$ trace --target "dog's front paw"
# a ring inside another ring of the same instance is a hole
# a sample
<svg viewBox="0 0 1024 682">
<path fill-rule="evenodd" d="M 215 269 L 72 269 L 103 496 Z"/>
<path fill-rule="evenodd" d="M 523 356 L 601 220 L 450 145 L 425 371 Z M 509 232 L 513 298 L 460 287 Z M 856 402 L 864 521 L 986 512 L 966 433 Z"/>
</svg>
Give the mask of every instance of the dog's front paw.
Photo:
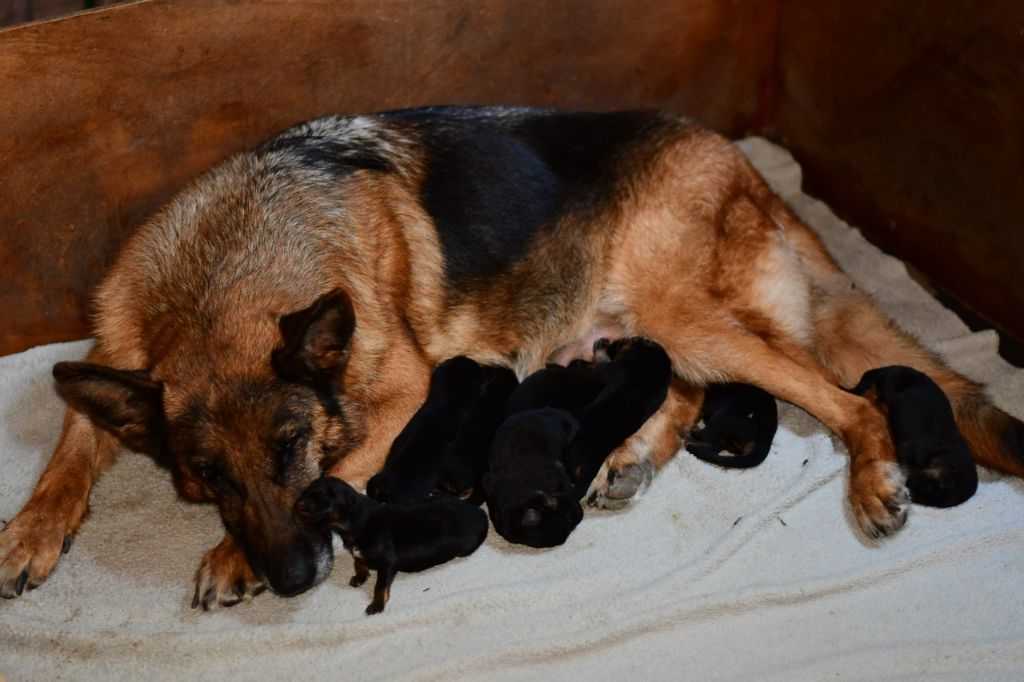
<svg viewBox="0 0 1024 682">
<path fill-rule="evenodd" d="M 910 501 L 910 497 L 902 471 L 895 463 L 882 460 L 874 460 L 851 471 L 849 498 L 856 521 L 864 533 L 870 537 L 876 539 L 889 535 L 903 526 L 906 521 Z"/>
<path fill-rule="evenodd" d="M 196 586 L 191 608 L 201 607 L 205 611 L 216 605 L 227 607 L 233 606 L 248 598 L 254 597 L 266 589 L 266 583 L 255 575 L 241 549 L 229 534 L 214 548 L 205 555 L 196 574 Z"/>
<path fill-rule="evenodd" d="M 25 589 L 33 589 L 43 582 L 52 572 L 62 553 L 66 553 L 71 543 L 71 535 L 65 533 L 62 527 L 49 522 L 43 515 L 27 510 L 14 517 L 0 532 L 0 597 L 13 598 L 21 595 Z"/>
<path fill-rule="evenodd" d="M 628 505 L 630 501 L 647 488 L 652 480 L 654 471 L 653 463 L 649 458 L 640 456 L 631 449 L 620 448 L 605 461 L 588 491 L 587 502 L 590 506 L 605 509 L 620 509 Z"/>
</svg>

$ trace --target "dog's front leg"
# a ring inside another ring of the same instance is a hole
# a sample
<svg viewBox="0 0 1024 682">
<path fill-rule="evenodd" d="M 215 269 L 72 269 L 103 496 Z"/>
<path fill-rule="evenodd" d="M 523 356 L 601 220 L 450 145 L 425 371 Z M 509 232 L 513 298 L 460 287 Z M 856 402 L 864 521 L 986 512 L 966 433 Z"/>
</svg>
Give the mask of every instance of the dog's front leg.
<svg viewBox="0 0 1024 682">
<path fill-rule="evenodd" d="M 21 595 L 24 589 L 36 587 L 50 575 L 62 553 L 66 553 L 87 511 L 89 495 L 94 482 L 112 460 L 120 446 L 114 437 L 96 427 L 85 415 L 68 408 L 60 440 L 31 497 L 22 510 L 0 532 L 0 597 L 9 598 Z"/>
<path fill-rule="evenodd" d="M 249 564 L 242 549 L 228 533 L 217 546 L 206 553 L 197 571 L 195 592 L 192 602 L 192 608 L 200 607 L 205 611 L 216 605 L 229 607 L 239 603 L 249 597 L 254 597 L 266 589 L 266 583 L 256 576 Z"/>
<path fill-rule="evenodd" d="M 697 422 L 703 401 L 703 389 L 673 377 L 667 397 L 657 412 L 650 417 L 639 430 L 608 456 L 589 488 L 586 498 L 591 506 L 608 509 L 618 509 L 624 507 L 650 484 L 654 473 L 670 460 L 678 451 L 681 444 L 681 434 L 687 432 Z"/>
</svg>

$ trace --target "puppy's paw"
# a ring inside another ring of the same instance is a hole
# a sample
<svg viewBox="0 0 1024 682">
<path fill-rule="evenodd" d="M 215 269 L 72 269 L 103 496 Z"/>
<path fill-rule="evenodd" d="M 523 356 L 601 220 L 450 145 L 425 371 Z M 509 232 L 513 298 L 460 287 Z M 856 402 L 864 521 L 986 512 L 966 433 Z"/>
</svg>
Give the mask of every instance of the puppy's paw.
<svg viewBox="0 0 1024 682">
<path fill-rule="evenodd" d="M 266 583 L 254 574 L 242 550 L 229 535 L 205 555 L 196 574 L 196 587 L 191 605 L 193 609 L 199 607 L 206 611 L 215 606 L 233 606 L 248 598 L 254 597 L 266 589 Z"/>
<path fill-rule="evenodd" d="M 623 453 L 616 452 L 605 462 L 588 491 L 587 502 L 590 506 L 605 509 L 621 509 L 648 487 L 653 478 L 653 464 L 649 458 L 638 457 L 630 450 Z"/>
<path fill-rule="evenodd" d="M 906 521 L 910 501 L 910 497 L 902 471 L 895 463 L 881 460 L 874 460 L 851 472 L 849 498 L 855 518 L 862 531 L 871 538 L 878 539 L 893 533 L 903 526 Z"/>
<path fill-rule="evenodd" d="M 21 595 L 25 589 L 34 589 L 50 575 L 62 554 L 67 552 L 73 536 L 65 533 L 62 526 L 55 525 L 40 514 L 26 510 L 15 517 L 0 532 L 0 597 L 13 598 Z"/>
<path fill-rule="evenodd" d="M 383 612 L 385 608 L 385 603 L 381 603 L 374 601 L 369 604 L 365 610 L 366 615 L 374 615 Z"/>
</svg>

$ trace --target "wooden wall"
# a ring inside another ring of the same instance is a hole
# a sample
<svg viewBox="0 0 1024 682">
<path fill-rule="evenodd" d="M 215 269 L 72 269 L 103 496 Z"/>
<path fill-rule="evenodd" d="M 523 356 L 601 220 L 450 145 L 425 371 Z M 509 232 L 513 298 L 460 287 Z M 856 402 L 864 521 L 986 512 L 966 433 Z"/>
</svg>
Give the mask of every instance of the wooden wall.
<svg viewBox="0 0 1024 682">
<path fill-rule="evenodd" d="M 694 116 L 728 135 L 762 131 L 788 144 L 806 166 L 809 186 L 970 305 L 1024 340 L 1024 322 L 1012 313 L 1024 309 L 1024 285 L 1015 284 L 1016 269 L 1024 264 L 1023 126 L 1024 118 L 1020 2 L 889 3 L 876 0 L 805 3 L 756 0 L 350 0 L 342 2 L 283 0 L 145 0 L 0 32 L 0 217 L 0 306 L 8 318 L 0 331 L 0 353 L 87 334 L 88 295 L 107 268 L 117 247 L 140 221 L 190 179 L 234 151 L 250 148 L 289 125 L 320 114 L 443 103 L 506 103 L 596 109 L 654 106 Z"/>
<path fill-rule="evenodd" d="M 1019 0 L 900 0 L 835 0 L 828 2 L 781 2 L 770 122 L 774 134 L 803 163 L 807 188 L 857 223 L 874 240 L 922 270 L 936 286 L 1017 339 L 1024 342 L 1024 26 L 1024 3 Z"/>
</svg>

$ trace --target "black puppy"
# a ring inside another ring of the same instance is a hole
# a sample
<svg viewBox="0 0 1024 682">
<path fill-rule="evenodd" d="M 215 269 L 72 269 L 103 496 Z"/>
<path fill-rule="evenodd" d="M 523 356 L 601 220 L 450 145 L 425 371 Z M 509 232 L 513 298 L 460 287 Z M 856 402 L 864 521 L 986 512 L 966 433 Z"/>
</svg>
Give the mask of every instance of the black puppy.
<svg viewBox="0 0 1024 682">
<path fill-rule="evenodd" d="M 573 494 L 573 485 L 562 462 L 564 454 L 578 430 L 578 422 L 569 412 L 552 408 L 542 408 L 515 413 L 503 422 L 494 438 L 489 459 L 489 470 L 484 474 L 483 483 L 490 517 L 496 531 L 509 542 L 540 548 L 562 544 L 582 519 L 583 513 L 577 498 Z"/>
<path fill-rule="evenodd" d="M 354 556 L 355 574 L 349 584 L 357 588 L 365 582 L 371 569 L 377 571 L 373 600 L 366 609 L 367 616 L 383 611 L 389 599 L 390 588 L 397 572 L 418 572 L 473 553 L 484 542 L 488 529 L 487 516 L 481 509 L 451 497 L 436 497 L 409 504 L 381 504 L 358 493 L 345 482 L 333 477 L 322 477 L 309 486 L 296 503 L 296 514 L 306 522 L 315 525 L 325 524 L 340 535 L 346 549 Z"/>
<path fill-rule="evenodd" d="M 568 367 L 552 365 L 526 378 L 507 401 L 506 413 L 511 415 L 495 437 L 490 458 L 491 472 L 485 478 L 488 508 L 497 532 L 510 541 L 537 547 L 549 547 L 563 543 L 583 517 L 579 503 L 607 456 L 646 421 L 664 401 L 671 377 L 671 363 L 665 351 L 656 343 L 638 338 L 626 338 L 611 343 L 605 338 L 595 343 L 595 363 L 574 362 Z M 568 438 L 559 450 L 559 421 L 564 435 L 566 415 L 579 422 L 575 438 Z M 543 477 L 523 479 L 522 471 L 543 471 Z M 564 413 L 556 418 L 540 408 L 553 408 Z M 531 417 L 513 420 L 518 413 L 528 413 Z M 539 443 L 531 453 L 531 441 Z"/>
<path fill-rule="evenodd" d="M 777 406 L 773 396 L 754 386 L 737 383 L 724 383 L 707 386 L 701 417 L 704 423 L 703 428 L 692 429 L 684 448 L 701 460 L 728 468 L 747 468 L 759 465 L 768 455 L 778 424 Z M 724 450 L 733 453 L 733 456 L 719 454 Z"/>
<path fill-rule="evenodd" d="M 517 384 L 514 373 L 510 370 L 498 367 L 483 367 L 467 357 L 459 356 L 440 363 L 433 372 L 427 399 L 394 441 L 383 469 L 369 480 L 366 494 L 376 501 L 388 503 L 426 499 L 436 487 L 462 495 L 476 487 L 486 463 L 488 445 L 503 413 L 505 401 Z"/>
<path fill-rule="evenodd" d="M 950 403 L 942 389 L 924 373 L 905 366 L 889 366 L 868 371 L 850 392 L 867 397 L 886 410 L 898 460 L 907 474 L 907 486 L 915 503 L 938 507 L 955 506 L 969 499 L 977 490 L 978 474 L 966 441 L 958 429 Z"/>
<path fill-rule="evenodd" d="M 466 412 L 454 438 L 444 447 L 434 484 L 435 491 L 453 495 L 480 505 L 484 498 L 481 481 L 488 464 L 488 459 L 491 442 L 504 417 L 506 402 L 519 383 L 513 371 L 504 367 L 484 366 L 481 373 L 482 384 L 475 400 Z"/>
</svg>

